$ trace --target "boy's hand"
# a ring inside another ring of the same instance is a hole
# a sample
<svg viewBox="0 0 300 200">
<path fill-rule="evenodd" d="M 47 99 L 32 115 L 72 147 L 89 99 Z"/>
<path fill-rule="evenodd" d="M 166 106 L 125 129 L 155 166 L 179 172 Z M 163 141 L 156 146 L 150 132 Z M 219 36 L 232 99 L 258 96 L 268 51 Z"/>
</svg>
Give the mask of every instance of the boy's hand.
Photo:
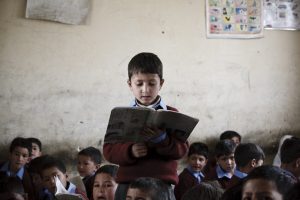
<svg viewBox="0 0 300 200">
<path fill-rule="evenodd" d="M 164 140 L 167 136 L 166 132 L 165 130 L 154 127 L 145 127 L 143 131 L 143 132 L 140 133 L 144 136 L 145 140 L 146 141 L 152 143 L 159 143 Z"/>
<path fill-rule="evenodd" d="M 146 156 L 148 152 L 148 149 L 145 143 L 135 143 L 134 145 L 133 143 L 132 150 L 132 155 L 136 158 L 138 158 Z"/>
</svg>

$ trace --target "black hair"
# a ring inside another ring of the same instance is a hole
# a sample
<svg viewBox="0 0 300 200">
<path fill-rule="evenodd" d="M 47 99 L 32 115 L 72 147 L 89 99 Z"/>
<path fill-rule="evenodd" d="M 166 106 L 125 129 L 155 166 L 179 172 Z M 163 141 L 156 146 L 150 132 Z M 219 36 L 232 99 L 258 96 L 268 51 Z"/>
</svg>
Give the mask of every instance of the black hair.
<svg viewBox="0 0 300 200">
<path fill-rule="evenodd" d="M 28 139 L 31 144 L 33 143 L 38 145 L 40 151 L 42 151 L 42 144 L 40 140 L 38 138 L 30 137 L 31 138 L 27 138 L 27 141 Z"/>
<path fill-rule="evenodd" d="M 102 173 L 104 173 L 108 174 L 115 179 L 117 176 L 117 172 L 119 167 L 117 165 L 107 164 L 108 165 L 104 165 L 99 168 L 96 172 L 95 175 Z"/>
<path fill-rule="evenodd" d="M 28 151 L 30 157 L 32 149 L 32 144 L 26 139 L 21 137 L 18 137 L 14 138 L 10 145 L 10 153 L 11 153 L 16 149 L 14 148 L 19 147 L 26 148 Z"/>
<path fill-rule="evenodd" d="M 295 184 L 294 184 L 287 193 L 284 198 L 284 200 L 299 200 L 300 198 L 300 182 L 299 182 Z"/>
<path fill-rule="evenodd" d="M 41 170 L 42 167 L 44 163 L 45 162 L 49 159 L 52 159 L 52 157 L 48 155 L 42 155 L 42 156 L 34 158 L 35 159 L 32 159 L 28 165 L 28 169 L 27 167 L 29 173 L 33 173 L 38 174 Z"/>
<path fill-rule="evenodd" d="M 220 200 L 224 191 L 221 187 L 221 186 L 216 184 L 219 182 L 201 182 L 201 183 L 193 187 L 184 193 L 182 200 Z"/>
<path fill-rule="evenodd" d="M 50 156 L 46 157 L 43 161 L 43 163 L 40 168 L 40 176 L 42 176 L 42 172 L 47 169 L 54 167 L 55 167 L 64 174 L 66 173 L 66 168 L 63 162 L 57 158 Z"/>
<path fill-rule="evenodd" d="M 244 186 L 249 180 L 256 179 L 262 179 L 264 180 L 273 182 L 276 186 L 277 191 L 281 194 L 283 195 L 295 184 L 295 180 L 290 176 L 286 173 L 286 171 L 276 166 L 266 165 L 264 165 L 253 169 L 244 180 Z"/>
<path fill-rule="evenodd" d="M 134 56 L 130 61 L 128 65 L 128 74 L 129 80 L 130 80 L 133 74 L 139 73 L 143 73 L 158 74 L 159 77 L 162 81 L 163 77 L 163 66 L 161 61 L 158 57 L 158 56 L 152 53 L 144 52 L 143 52 Z"/>
<path fill-rule="evenodd" d="M 101 164 L 102 162 L 102 155 L 99 149 L 98 149 L 94 147 L 91 146 L 81 150 L 78 154 L 78 155 L 82 155 L 90 157 L 92 161 L 96 164 Z"/>
<path fill-rule="evenodd" d="M 300 138 L 295 137 L 291 137 L 293 138 L 286 139 L 283 143 L 281 147 L 280 154 L 281 159 L 280 157 L 282 163 L 290 163 L 294 161 L 299 158 L 300 158 Z"/>
<path fill-rule="evenodd" d="M 220 135 L 220 140 L 231 139 L 234 137 L 238 137 L 239 141 L 241 141 L 241 135 L 235 131 L 229 130 L 225 131 Z"/>
<path fill-rule="evenodd" d="M 189 156 L 193 154 L 203 155 L 206 159 L 208 158 L 209 150 L 208 151 L 208 146 L 206 144 L 199 142 L 194 142 L 196 143 L 192 143 L 189 148 L 188 155 Z"/>
<path fill-rule="evenodd" d="M 257 145 L 253 143 L 242 143 L 236 147 L 234 154 L 235 161 L 238 169 L 240 167 L 245 167 L 248 163 L 254 159 L 258 161 L 259 160 L 263 160 L 265 159 L 265 155 L 262 149 Z"/>
<path fill-rule="evenodd" d="M 159 179 L 147 177 L 140 177 L 131 182 L 128 189 L 132 188 L 133 189 L 138 189 L 146 193 L 150 196 L 152 200 L 168 200 L 169 198 L 168 192 L 169 193 L 167 185 L 161 180 Z"/>
<path fill-rule="evenodd" d="M 227 140 L 222 140 L 217 143 L 215 149 L 215 155 L 218 159 L 221 156 L 228 156 L 233 153 L 234 153 L 236 146 L 236 145 L 233 141 L 226 139 Z"/>
</svg>

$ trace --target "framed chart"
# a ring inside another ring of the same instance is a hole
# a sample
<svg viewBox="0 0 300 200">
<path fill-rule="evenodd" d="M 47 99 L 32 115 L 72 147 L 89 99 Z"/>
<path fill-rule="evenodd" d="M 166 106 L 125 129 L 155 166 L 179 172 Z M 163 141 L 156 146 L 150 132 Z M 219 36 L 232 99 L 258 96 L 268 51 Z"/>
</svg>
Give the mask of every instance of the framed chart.
<svg viewBox="0 0 300 200">
<path fill-rule="evenodd" d="M 263 4 L 261 0 L 206 0 L 206 23 L 207 37 L 210 38 L 258 38 L 263 37 L 263 22 L 262 18 L 263 8 Z"/>
</svg>

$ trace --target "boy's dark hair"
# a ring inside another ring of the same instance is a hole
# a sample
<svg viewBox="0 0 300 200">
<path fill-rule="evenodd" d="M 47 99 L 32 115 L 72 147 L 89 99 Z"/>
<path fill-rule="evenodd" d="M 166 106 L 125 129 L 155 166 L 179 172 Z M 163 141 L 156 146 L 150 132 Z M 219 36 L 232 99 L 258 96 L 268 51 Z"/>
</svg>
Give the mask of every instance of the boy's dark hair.
<svg viewBox="0 0 300 200">
<path fill-rule="evenodd" d="M 295 184 L 294 184 L 292 188 L 289 190 L 284 198 L 284 200 L 299 200 L 300 198 L 300 182 L 299 182 Z"/>
<path fill-rule="evenodd" d="M 30 161 L 29 165 L 28 163 L 28 168 L 27 168 L 29 173 L 34 173 L 38 174 L 40 172 L 43 165 L 48 159 L 52 159 L 52 157 L 48 155 L 42 155 L 44 156 L 37 157 Z"/>
<path fill-rule="evenodd" d="M 253 143 L 242 143 L 236 147 L 234 154 L 235 161 L 238 169 L 240 167 L 245 167 L 250 161 L 254 159 L 258 161 L 259 160 L 263 160 L 265 159 L 265 155 L 262 149 L 257 145 Z"/>
<path fill-rule="evenodd" d="M 42 172 L 47 169 L 54 167 L 55 167 L 64 174 L 66 173 L 66 168 L 63 162 L 60 160 L 51 156 L 49 156 L 44 159 L 43 163 L 40 168 L 40 173 L 39 173 L 42 178 Z"/>
<path fill-rule="evenodd" d="M 201 183 L 193 187 L 183 194 L 182 200 L 220 200 L 224 191 L 218 183 L 219 182 L 201 182 Z"/>
<path fill-rule="evenodd" d="M 144 52 L 143 52 L 134 56 L 130 61 L 128 65 L 128 74 L 129 80 L 130 80 L 133 74 L 139 73 L 143 73 L 158 74 L 159 78 L 162 79 L 163 79 L 163 66 L 161 61 L 158 57 L 158 56 L 152 53 Z"/>
<path fill-rule="evenodd" d="M 26 139 L 21 137 L 18 137 L 14 138 L 10 145 L 10 153 L 12 153 L 16 147 L 20 147 L 28 149 L 29 157 L 31 154 L 32 148 L 32 144 Z"/>
<path fill-rule="evenodd" d="M 111 177 L 116 178 L 118 169 L 119 167 L 116 165 L 109 164 L 101 166 L 96 172 L 95 175 L 102 173 L 105 173 L 110 175 Z"/>
<path fill-rule="evenodd" d="M 256 168 L 251 171 L 245 179 L 244 184 L 244 186 L 246 182 L 253 179 L 262 179 L 273 182 L 276 186 L 277 191 L 281 194 L 284 195 L 285 195 L 288 190 L 295 184 L 295 180 L 291 178 L 291 177 L 287 175 L 286 171 L 278 167 L 269 165 L 265 165 Z"/>
<path fill-rule="evenodd" d="M 30 137 L 31 138 L 27 138 L 27 141 L 28 139 L 31 144 L 33 143 L 38 145 L 40 151 L 42 151 L 42 144 L 40 140 L 38 138 Z"/>
<path fill-rule="evenodd" d="M 140 177 L 142 178 L 137 178 L 137 179 L 130 183 L 129 188 L 138 189 L 146 193 L 150 196 L 152 200 L 168 200 L 169 198 L 168 192 L 169 194 L 169 192 L 167 187 L 165 183 L 159 179 L 147 177 Z"/>
<path fill-rule="evenodd" d="M 102 155 L 99 149 L 98 149 L 94 147 L 91 146 L 81 150 L 78 154 L 78 155 L 82 155 L 90 157 L 92 161 L 96 164 L 101 164 L 102 160 Z"/>
<path fill-rule="evenodd" d="M 228 131 L 224 131 L 220 136 L 220 140 L 231 139 L 234 137 L 238 137 L 240 142 L 241 140 L 241 136 L 240 134 L 236 132 L 231 130 L 226 130 Z"/>
<path fill-rule="evenodd" d="M 299 158 L 300 158 L 300 138 L 295 137 L 291 137 L 293 138 L 286 139 L 283 143 L 281 147 L 280 154 L 282 164 L 283 163 L 290 163 L 294 161 Z"/>
<path fill-rule="evenodd" d="M 221 156 L 228 156 L 233 153 L 235 152 L 236 145 L 233 141 L 226 139 L 227 140 L 222 140 L 217 143 L 215 149 L 215 155 L 218 159 Z"/>
<path fill-rule="evenodd" d="M 193 154 L 203 155 L 206 159 L 208 158 L 209 150 L 208 151 L 208 146 L 206 144 L 199 142 L 194 142 L 196 143 L 192 143 L 189 148 L 188 155 L 189 156 Z"/>
</svg>

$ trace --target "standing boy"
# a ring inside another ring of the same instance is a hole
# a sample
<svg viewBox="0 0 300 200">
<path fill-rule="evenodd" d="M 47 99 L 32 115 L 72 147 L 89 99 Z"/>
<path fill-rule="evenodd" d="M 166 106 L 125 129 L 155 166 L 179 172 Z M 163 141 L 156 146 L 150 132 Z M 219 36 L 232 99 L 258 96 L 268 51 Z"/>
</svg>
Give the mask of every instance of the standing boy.
<svg viewBox="0 0 300 200">
<path fill-rule="evenodd" d="M 120 165 L 117 177 L 118 186 L 115 198 L 116 200 L 126 199 L 126 193 L 129 183 L 139 177 L 151 177 L 160 179 L 168 186 L 170 193 L 170 199 L 175 199 L 171 184 L 177 184 L 178 180 L 177 169 L 177 160 L 183 157 L 186 153 L 188 149 L 188 145 L 186 141 L 182 141 L 176 137 L 167 130 L 161 130 L 156 127 L 145 127 L 142 133 L 150 139 L 148 141 L 140 143 L 128 142 L 112 143 L 104 142 L 103 152 L 104 156 L 109 162 Z M 156 110 L 160 109 L 176 111 L 176 109 L 166 105 L 158 94 L 164 82 L 163 75 L 163 67 L 159 58 L 154 53 L 139 53 L 131 59 L 128 65 L 128 79 L 127 83 L 135 98 L 131 105 L 134 107 L 148 107 Z"/>
<path fill-rule="evenodd" d="M 179 178 L 179 183 L 175 186 L 174 190 L 175 196 L 177 200 L 180 200 L 184 193 L 191 188 L 196 185 L 200 184 L 200 183 L 204 178 L 203 170 L 207 163 L 208 155 L 209 154 L 207 145 L 203 143 L 199 142 L 195 142 L 189 147 L 188 156 L 188 166 L 180 173 Z"/>
</svg>

